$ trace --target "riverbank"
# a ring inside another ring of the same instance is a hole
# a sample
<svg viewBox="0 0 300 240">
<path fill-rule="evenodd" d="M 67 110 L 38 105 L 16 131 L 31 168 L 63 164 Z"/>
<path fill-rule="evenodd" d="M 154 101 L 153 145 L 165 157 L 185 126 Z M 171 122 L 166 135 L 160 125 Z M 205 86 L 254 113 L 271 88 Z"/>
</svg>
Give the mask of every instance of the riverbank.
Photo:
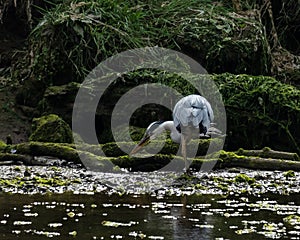
<svg viewBox="0 0 300 240">
<path fill-rule="evenodd" d="M 0 140 L 7 141 L 7 138 L 11 140 L 14 144 L 23 142 L 28 141 L 28 137 L 30 133 L 31 123 L 31 117 L 24 114 L 24 109 L 22 110 L 21 106 L 16 103 L 15 98 L 15 93 L 17 88 L 16 83 L 9 78 L 0 75 Z"/>
<path fill-rule="evenodd" d="M 129 172 L 124 170 L 117 173 L 93 172 L 77 166 L 66 166 L 62 167 L 52 166 L 0 166 L 0 187 L 2 192 L 25 194 L 58 194 L 67 193 L 92 195 L 98 193 L 123 195 L 128 194 L 134 195 L 147 194 L 158 196 L 204 195 L 219 195 L 224 196 L 249 194 L 247 195 L 259 196 L 265 194 L 277 194 L 282 195 L 299 194 L 300 173 L 292 171 L 263 171 L 238 168 L 225 169 L 206 172 L 195 172 L 192 177 L 181 173 L 169 172 Z"/>
</svg>

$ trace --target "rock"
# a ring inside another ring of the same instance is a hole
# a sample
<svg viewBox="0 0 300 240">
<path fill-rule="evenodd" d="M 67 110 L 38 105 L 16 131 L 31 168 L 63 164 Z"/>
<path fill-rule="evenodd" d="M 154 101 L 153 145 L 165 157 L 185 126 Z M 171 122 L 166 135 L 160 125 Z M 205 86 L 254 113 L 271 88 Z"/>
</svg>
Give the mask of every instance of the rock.
<svg viewBox="0 0 300 240">
<path fill-rule="evenodd" d="M 33 131 L 29 138 L 30 141 L 48 142 L 65 143 L 72 143 L 73 141 L 72 135 L 72 131 L 68 124 L 62 119 L 58 116 L 54 114 L 50 114 L 50 115 L 39 117 L 41 118 L 34 118 L 33 121 Z"/>
<path fill-rule="evenodd" d="M 56 86 L 51 86 L 46 89 L 42 99 L 39 103 L 38 106 L 38 110 L 41 114 L 52 113 L 56 114 L 60 116 L 63 116 L 64 120 L 71 124 L 72 120 L 71 118 L 72 116 L 73 104 L 80 85 L 79 83 L 71 82 L 69 83 L 64 85 Z"/>
</svg>

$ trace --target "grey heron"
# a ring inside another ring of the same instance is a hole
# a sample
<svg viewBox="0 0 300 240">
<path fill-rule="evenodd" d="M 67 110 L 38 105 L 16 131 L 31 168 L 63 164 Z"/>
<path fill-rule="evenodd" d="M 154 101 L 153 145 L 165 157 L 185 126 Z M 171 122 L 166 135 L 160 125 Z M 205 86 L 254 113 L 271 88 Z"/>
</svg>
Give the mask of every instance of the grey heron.
<svg viewBox="0 0 300 240">
<path fill-rule="evenodd" d="M 134 154 L 140 150 L 145 144 L 154 139 L 164 131 L 169 129 L 171 139 L 175 142 L 181 144 L 181 152 L 185 162 L 185 170 L 188 171 L 187 154 L 187 144 L 191 139 L 197 137 L 198 139 L 200 135 L 207 137 L 210 137 L 210 133 L 214 133 L 217 135 L 221 135 L 221 131 L 211 126 L 214 119 L 214 114 L 211 106 L 209 102 L 203 96 L 197 95 L 189 95 L 184 97 L 177 102 L 173 110 L 173 121 L 157 121 L 150 124 L 146 130 L 144 136 L 138 144 L 134 148 L 131 152 L 130 155 Z"/>
</svg>

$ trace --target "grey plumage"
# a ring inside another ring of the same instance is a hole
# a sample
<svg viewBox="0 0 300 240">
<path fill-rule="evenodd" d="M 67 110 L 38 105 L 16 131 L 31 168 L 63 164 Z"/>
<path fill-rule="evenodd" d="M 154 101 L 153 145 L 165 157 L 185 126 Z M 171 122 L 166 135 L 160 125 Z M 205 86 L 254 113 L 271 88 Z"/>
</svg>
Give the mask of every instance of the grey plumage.
<svg viewBox="0 0 300 240">
<path fill-rule="evenodd" d="M 188 95 L 177 102 L 174 108 L 173 113 L 173 118 L 174 124 L 176 128 L 181 127 L 185 127 L 190 126 L 196 128 L 202 125 L 204 130 L 205 135 L 210 127 L 211 122 L 213 122 L 214 116 L 213 111 L 209 102 L 203 97 L 199 95 Z"/>
<path fill-rule="evenodd" d="M 189 167 L 187 156 L 187 149 L 186 145 L 189 140 L 193 137 L 200 138 L 198 137 L 202 137 L 221 136 L 221 131 L 211 125 L 214 118 L 214 114 L 211 106 L 209 102 L 203 97 L 199 95 L 189 95 L 184 97 L 177 102 L 173 110 L 173 121 L 167 121 L 165 122 L 159 121 L 151 123 L 147 129 L 144 136 L 140 142 L 135 147 L 130 154 L 134 154 L 135 153 L 150 140 L 154 139 L 164 131 L 169 129 L 171 138 L 173 141 L 181 144 L 181 149 L 182 155 L 184 159 L 185 165 L 185 170 L 187 171 Z"/>
</svg>

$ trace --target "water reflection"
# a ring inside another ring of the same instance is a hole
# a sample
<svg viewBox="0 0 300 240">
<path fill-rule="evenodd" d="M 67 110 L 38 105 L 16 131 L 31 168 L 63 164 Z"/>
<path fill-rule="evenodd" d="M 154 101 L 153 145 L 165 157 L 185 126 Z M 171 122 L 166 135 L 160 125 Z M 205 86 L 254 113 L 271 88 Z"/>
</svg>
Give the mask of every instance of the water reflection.
<svg viewBox="0 0 300 240">
<path fill-rule="evenodd" d="M 0 196 L 0 239 L 8 240 L 18 238 L 24 240 L 46 239 L 51 238 L 58 239 L 179 239 L 259 239 L 263 238 L 276 239 L 299 239 L 300 233 L 300 222 L 297 217 L 300 213 L 300 200 L 297 195 L 285 196 L 265 196 L 261 198 L 249 197 L 224 198 L 216 196 L 203 195 L 195 196 L 169 197 L 159 198 L 148 195 L 130 196 L 109 195 L 105 194 L 85 195 L 76 195 L 69 193 L 57 195 L 30 195 L 2 194 Z"/>
</svg>

